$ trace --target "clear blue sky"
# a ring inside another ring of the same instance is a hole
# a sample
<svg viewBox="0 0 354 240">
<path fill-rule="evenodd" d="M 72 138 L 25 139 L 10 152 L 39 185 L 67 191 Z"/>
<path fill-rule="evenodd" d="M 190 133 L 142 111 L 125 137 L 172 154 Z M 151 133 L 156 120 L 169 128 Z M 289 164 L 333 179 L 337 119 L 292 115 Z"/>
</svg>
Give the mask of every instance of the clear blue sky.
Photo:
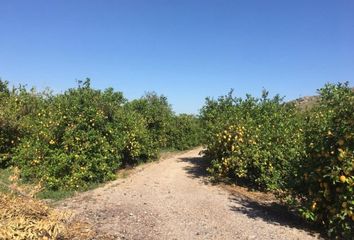
<svg viewBox="0 0 354 240">
<path fill-rule="evenodd" d="M 56 0 L 30 0 L 0 0 L 0 77 L 14 84 L 22 83 L 42 89 L 49 87 L 57 93 L 75 85 L 75 79 L 92 78 L 94 88 L 105 88 L 111 86 L 123 92 L 128 99 L 141 97 L 146 91 L 155 91 L 168 97 L 176 112 L 197 113 L 207 96 L 215 97 L 226 94 L 233 87 L 237 95 L 243 96 L 247 93 L 259 95 L 263 87 L 273 94 L 279 93 L 289 99 L 312 94 L 327 82 L 349 81 L 352 85 L 354 81 L 354 0 L 242 0 Z"/>
</svg>

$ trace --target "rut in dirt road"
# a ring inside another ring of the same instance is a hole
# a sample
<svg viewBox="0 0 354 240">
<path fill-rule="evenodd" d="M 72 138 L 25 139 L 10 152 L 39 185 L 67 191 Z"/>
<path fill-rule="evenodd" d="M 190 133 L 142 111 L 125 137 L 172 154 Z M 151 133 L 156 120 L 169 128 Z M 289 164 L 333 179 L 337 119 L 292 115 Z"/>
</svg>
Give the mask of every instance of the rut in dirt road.
<svg viewBox="0 0 354 240">
<path fill-rule="evenodd" d="M 209 184 L 204 172 L 203 159 L 198 155 L 200 148 L 157 162 L 138 167 L 137 172 L 125 179 L 119 179 L 95 190 L 81 194 L 76 197 L 63 201 L 61 207 L 70 209 L 77 213 L 78 218 L 86 220 L 93 224 L 97 232 L 103 235 L 109 235 L 114 239 L 319 239 L 318 234 L 313 235 L 294 220 L 290 219 L 286 216 L 278 216 L 255 202 L 245 200 L 242 196 L 232 194 L 220 187 Z"/>
</svg>

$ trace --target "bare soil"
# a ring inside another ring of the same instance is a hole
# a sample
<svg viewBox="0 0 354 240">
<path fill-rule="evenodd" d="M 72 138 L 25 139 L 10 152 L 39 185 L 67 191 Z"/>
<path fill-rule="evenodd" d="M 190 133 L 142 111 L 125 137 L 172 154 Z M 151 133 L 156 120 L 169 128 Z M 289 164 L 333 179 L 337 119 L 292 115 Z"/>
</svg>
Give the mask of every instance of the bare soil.
<svg viewBox="0 0 354 240">
<path fill-rule="evenodd" d="M 306 224 L 278 205 L 271 196 L 260 193 L 250 193 L 244 188 L 219 185 L 212 185 L 205 172 L 205 162 L 199 155 L 200 149 L 195 149 L 160 161 L 139 166 L 125 178 L 116 180 L 102 187 L 65 200 L 59 204 L 59 208 L 70 209 L 76 213 L 76 218 L 91 223 L 98 234 L 97 239 L 103 238 L 118 239 L 264 239 L 320 239 L 319 234 L 308 228 Z"/>
</svg>

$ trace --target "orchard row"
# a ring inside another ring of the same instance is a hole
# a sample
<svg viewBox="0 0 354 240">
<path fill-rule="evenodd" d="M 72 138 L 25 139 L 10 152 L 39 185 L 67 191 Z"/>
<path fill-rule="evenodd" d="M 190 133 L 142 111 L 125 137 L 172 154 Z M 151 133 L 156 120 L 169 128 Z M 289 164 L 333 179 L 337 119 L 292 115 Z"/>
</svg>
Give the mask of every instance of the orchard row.
<svg viewBox="0 0 354 240">
<path fill-rule="evenodd" d="M 185 114 L 175 115 L 165 96 L 149 93 L 139 99 L 127 101 L 121 92 L 117 92 L 110 88 L 103 91 L 93 89 L 90 85 L 90 81 L 86 80 L 76 88 L 68 90 L 62 94 L 54 95 L 48 92 L 39 93 L 22 87 L 10 89 L 6 81 L 0 81 L 0 166 L 5 167 L 10 165 L 18 167 L 21 171 L 21 178 L 25 181 L 41 182 L 47 189 L 83 189 L 92 183 L 103 182 L 114 178 L 116 170 L 127 165 L 133 165 L 143 161 L 156 160 L 161 149 L 187 149 L 200 144 L 198 119 L 194 116 Z"/>
<path fill-rule="evenodd" d="M 289 205 L 297 208 L 305 219 L 323 224 L 331 237 L 350 239 L 354 234 L 354 93 L 347 83 L 334 85 L 328 84 L 319 90 L 319 96 L 304 107 L 295 102 L 284 102 L 280 96 L 270 97 L 265 90 L 259 99 L 248 95 L 244 99 L 233 96 L 232 92 L 217 99 L 207 99 L 198 117 L 186 114 L 176 115 L 165 97 L 151 92 L 139 99 L 128 101 L 121 92 L 117 92 L 110 88 L 103 91 L 93 89 L 88 79 L 77 87 L 55 95 L 49 92 L 38 92 L 21 87 L 9 89 L 8 83 L 0 80 L 0 167 L 14 166 L 20 169 L 22 181 L 39 182 L 48 189 L 85 189 L 89 184 L 103 182 L 114 178 L 117 169 L 142 162 L 157 159 L 159 152 L 163 149 L 186 149 L 203 144 L 206 157 L 210 160 L 209 171 L 215 178 L 227 178 L 241 184 L 245 183 L 261 190 L 275 192 Z"/>
<path fill-rule="evenodd" d="M 203 140 L 206 147 L 205 154 L 210 160 L 209 171 L 217 178 L 229 178 L 238 183 L 246 183 L 263 190 L 275 191 L 289 204 L 299 209 L 304 218 L 324 225 L 331 237 L 351 239 L 354 235 L 354 92 L 347 84 L 327 85 L 319 90 L 319 96 L 306 108 L 295 103 L 285 103 L 278 95 L 271 99 L 265 91 L 260 99 L 248 95 L 246 99 L 234 98 L 231 93 L 216 100 L 208 99 L 201 112 L 201 119 L 204 136 Z"/>
</svg>

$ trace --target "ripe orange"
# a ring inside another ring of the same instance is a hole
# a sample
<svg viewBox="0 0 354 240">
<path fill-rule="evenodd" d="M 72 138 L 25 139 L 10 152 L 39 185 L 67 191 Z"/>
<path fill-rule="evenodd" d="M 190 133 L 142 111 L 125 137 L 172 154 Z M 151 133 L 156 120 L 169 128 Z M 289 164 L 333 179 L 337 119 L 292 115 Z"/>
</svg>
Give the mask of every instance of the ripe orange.
<svg viewBox="0 0 354 240">
<path fill-rule="evenodd" d="M 343 175 L 341 175 L 339 179 L 343 184 L 346 180 L 346 177 Z"/>
</svg>

